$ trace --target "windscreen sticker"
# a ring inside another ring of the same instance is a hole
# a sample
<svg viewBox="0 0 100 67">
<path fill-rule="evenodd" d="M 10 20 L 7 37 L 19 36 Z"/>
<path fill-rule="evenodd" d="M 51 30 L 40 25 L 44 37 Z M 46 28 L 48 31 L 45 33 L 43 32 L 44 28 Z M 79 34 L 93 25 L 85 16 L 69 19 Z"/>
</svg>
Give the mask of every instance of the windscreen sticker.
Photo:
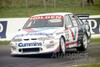
<svg viewBox="0 0 100 67">
<path fill-rule="evenodd" d="M 47 19 L 63 19 L 63 16 L 59 15 L 49 15 L 47 16 L 38 16 L 29 18 L 28 21 L 34 20 Z"/>
</svg>

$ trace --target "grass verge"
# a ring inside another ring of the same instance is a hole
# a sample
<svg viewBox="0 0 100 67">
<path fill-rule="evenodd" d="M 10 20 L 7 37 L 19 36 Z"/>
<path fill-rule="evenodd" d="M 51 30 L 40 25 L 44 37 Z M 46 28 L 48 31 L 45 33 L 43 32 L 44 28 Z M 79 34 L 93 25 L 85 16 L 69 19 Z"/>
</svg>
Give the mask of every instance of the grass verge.
<svg viewBox="0 0 100 67">
<path fill-rule="evenodd" d="M 10 43 L 10 41 L 0 41 L 0 45 L 9 45 Z"/>
<path fill-rule="evenodd" d="M 73 67 L 100 67 L 100 64 L 87 64 L 89 65 L 85 65 L 75 66 L 70 66 Z"/>
<path fill-rule="evenodd" d="M 91 38 L 90 40 L 91 42 L 89 43 L 98 43 L 99 45 L 100 41 L 100 38 Z"/>
<path fill-rule="evenodd" d="M 28 17 L 32 16 L 36 14 L 46 13 L 59 12 L 71 12 L 77 14 L 83 14 L 96 15 L 100 15 L 100 0 L 94 0 L 95 5 L 94 3 L 94 5 L 90 4 L 87 4 L 86 0 L 84 0 L 85 2 L 85 7 L 82 7 L 81 4 L 81 0 L 62 0 L 64 1 L 60 0 L 57 0 L 56 6 L 54 9 L 53 5 L 53 1 L 55 0 L 48 0 L 48 1 L 46 0 L 46 6 L 47 7 L 43 8 L 43 1 L 41 0 L 27 0 L 29 1 L 28 4 L 28 8 L 25 8 L 25 0 L 19 0 L 21 1 L 17 0 L 7 0 L 7 3 L 6 4 L 2 4 L 2 1 L 4 0 L 0 0 L 0 18 L 8 18 L 23 17 Z"/>
<path fill-rule="evenodd" d="M 51 7 L 47 8 L 8 8 L 4 7 L 6 8 L 1 7 L 0 10 L 0 18 L 10 18 L 14 17 L 12 18 L 21 17 L 30 17 L 37 14 L 48 13 L 61 12 L 71 12 L 75 14 L 83 14 L 96 15 L 100 15 L 100 8 L 95 6 L 86 6 L 85 8 L 79 7 L 75 8 L 77 7 L 69 7 L 65 8 L 64 6 L 64 8 L 60 7 L 52 8 Z"/>
</svg>

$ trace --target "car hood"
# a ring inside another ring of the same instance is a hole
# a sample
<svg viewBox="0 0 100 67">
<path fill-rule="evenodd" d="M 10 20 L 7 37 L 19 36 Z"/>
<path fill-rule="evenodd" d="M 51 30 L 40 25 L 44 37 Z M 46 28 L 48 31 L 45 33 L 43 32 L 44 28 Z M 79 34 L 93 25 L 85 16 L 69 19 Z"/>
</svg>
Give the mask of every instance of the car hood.
<svg viewBox="0 0 100 67">
<path fill-rule="evenodd" d="M 20 30 L 14 38 L 26 37 L 24 38 L 29 37 L 27 38 L 32 37 L 36 37 L 47 36 L 51 36 L 52 35 L 57 31 L 63 28 L 59 27 L 46 27 L 44 28 L 38 28 L 24 29 Z"/>
</svg>

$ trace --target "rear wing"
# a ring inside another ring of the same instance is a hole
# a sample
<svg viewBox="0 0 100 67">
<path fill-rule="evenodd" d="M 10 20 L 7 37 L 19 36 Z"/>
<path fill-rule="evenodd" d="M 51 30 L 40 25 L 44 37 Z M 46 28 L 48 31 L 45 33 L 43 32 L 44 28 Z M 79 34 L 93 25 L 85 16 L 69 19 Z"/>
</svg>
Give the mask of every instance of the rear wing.
<svg viewBox="0 0 100 67">
<path fill-rule="evenodd" d="M 77 18 L 78 16 L 80 20 L 81 18 L 81 20 L 84 19 L 88 19 L 89 17 L 89 15 L 87 14 L 76 14 Z"/>
</svg>

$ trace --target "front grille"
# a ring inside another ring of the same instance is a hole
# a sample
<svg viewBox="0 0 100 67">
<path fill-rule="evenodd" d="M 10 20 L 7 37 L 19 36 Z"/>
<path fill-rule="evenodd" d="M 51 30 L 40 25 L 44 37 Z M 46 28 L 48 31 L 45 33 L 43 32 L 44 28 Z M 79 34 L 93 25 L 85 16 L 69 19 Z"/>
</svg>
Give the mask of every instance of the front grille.
<svg viewBox="0 0 100 67">
<path fill-rule="evenodd" d="M 39 48 L 26 48 L 21 50 L 24 52 L 39 52 Z"/>
</svg>

